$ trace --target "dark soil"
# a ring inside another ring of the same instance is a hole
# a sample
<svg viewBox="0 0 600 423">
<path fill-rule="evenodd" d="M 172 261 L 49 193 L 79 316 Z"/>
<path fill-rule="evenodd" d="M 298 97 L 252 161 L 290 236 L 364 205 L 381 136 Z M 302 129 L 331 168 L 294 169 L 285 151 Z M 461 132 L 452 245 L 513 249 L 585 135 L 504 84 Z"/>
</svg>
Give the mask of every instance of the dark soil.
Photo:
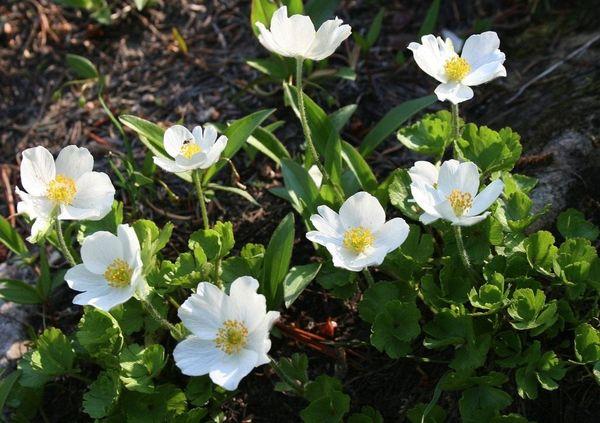
<svg viewBox="0 0 600 423">
<path fill-rule="evenodd" d="M 226 122 L 262 108 L 277 107 L 276 118 L 291 122 L 277 134 L 292 151 L 298 151 L 301 138 L 298 126 L 284 105 L 277 85 L 260 85 L 265 91 L 275 90 L 275 95 L 258 95 L 252 84 L 261 75 L 244 63 L 249 59 L 268 55 L 251 34 L 248 0 L 210 0 L 199 2 L 159 0 L 158 5 L 139 12 L 128 2 L 110 1 L 116 18 L 111 26 L 99 26 L 87 13 L 61 8 L 48 0 L 4 1 L 0 5 L 0 156 L 2 167 L 3 200 L 0 206 L 3 216 L 14 214 L 14 186 L 18 185 L 18 153 L 29 146 L 44 145 L 55 152 L 69 143 L 87 147 L 95 154 L 97 166 L 110 174 L 109 157 L 118 165 L 125 145 L 95 98 L 95 88 L 63 85 L 73 78 L 65 63 L 66 53 L 77 53 L 90 59 L 108 79 L 105 98 L 114 114 L 134 114 L 166 126 L 181 121 L 189 125 L 208 121 Z M 599 12 L 595 1 L 483 1 L 477 2 L 445 1 L 442 6 L 438 28 L 451 28 L 462 36 L 487 26 L 499 32 L 507 58 L 508 77 L 475 89 L 476 98 L 460 107 L 466 119 L 495 127 L 510 126 L 522 135 L 525 156 L 518 170 L 525 173 L 545 165 L 534 156 L 549 140 L 569 128 L 584 134 L 598 147 L 598 94 L 600 90 L 600 41 L 595 42 L 514 97 L 524 85 L 598 35 Z M 343 1 L 337 15 L 364 34 L 381 4 L 387 8 L 382 36 L 369 54 L 358 61 L 356 81 L 329 80 L 325 84 L 333 99 L 314 89 L 308 93 L 330 112 L 340 106 L 357 103 L 359 108 L 342 135 L 356 145 L 385 112 L 401 102 L 431 93 L 435 84 L 415 67 L 405 47 L 415 38 L 430 1 Z M 311 376 L 323 373 L 341 376 L 355 411 L 363 405 L 374 405 L 388 421 L 404 421 L 405 411 L 418 402 L 427 402 L 446 365 L 418 363 L 408 360 L 393 362 L 368 347 L 355 347 L 356 356 L 338 347 L 336 359 L 314 351 L 284 335 L 274 342 L 273 355 L 285 357 L 298 350 L 309 354 Z M 220 193 L 209 209 L 212 219 L 233 221 L 238 247 L 247 242 L 266 243 L 277 223 L 291 208 L 268 193 L 267 188 L 281 183 L 281 176 L 274 163 L 259 154 L 253 161 L 241 154 L 234 159 L 242 181 L 261 205 L 259 209 L 235 196 Z M 538 401 L 521 401 L 515 393 L 511 409 L 539 422 L 590 422 L 600 420 L 597 404 L 600 389 L 583 371 L 571 371 L 556 392 L 542 391 Z M 243 381 L 239 395 L 224 408 L 231 421 L 281 422 L 298 421 L 298 413 L 306 404 L 301 400 L 272 391 L 277 378 L 264 366 Z M 285 322 L 315 333 L 329 317 L 338 323 L 335 341 L 368 340 L 368 329 L 356 314 L 357 297 L 346 301 L 334 299 L 316 284 L 310 287 L 284 316 Z M 180 199 L 171 201 L 162 187 L 135 203 L 122 196 L 129 217 L 153 219 L 160 225 L 171 219 L 177 226 L 169 253 L 174 254 L 198 225 L 198 214 L 190 187 L 172 175 L 160 174 Z M 85 421 L 86 417 L 78 408 L 82 387 L 75 381 L 55 387 L 45 400 L 45 410 L 58 409 L 49 421 Z M 369 159 L 379 178 L 415 159 L 391 138 Z M 580 208 L 598 224 L 600 220 L 600 193 L 597 189 L 598 175 L 580 175 L 583 184 L 573 192 L 574 207 Z M 68 307 L 68 296 L 52 318 L 62 326 L 78 321 L 77 308 Z M 299 235 L 293 263 L 307 263 L 313 251 Z M 443 394 L 440 404 L 449 411 L 449 420 L 458 421 L 457 395 Z M 353 41 L 342 46 L 330 61 L 332 66 L 345 66 Z M 190 48 L 188 54 L 181 53 L 170 31 L 176 27 Z M 135 139 L 133 152 L 140 166 L 148 151 Z M 407 60 L 400 65 L 395 56 L 402 50 Z M 220 178 L 229 183 L 229 176 L 225 171 Z M 63 408 L 53 406 L 60 397 Z"/>
</svg>

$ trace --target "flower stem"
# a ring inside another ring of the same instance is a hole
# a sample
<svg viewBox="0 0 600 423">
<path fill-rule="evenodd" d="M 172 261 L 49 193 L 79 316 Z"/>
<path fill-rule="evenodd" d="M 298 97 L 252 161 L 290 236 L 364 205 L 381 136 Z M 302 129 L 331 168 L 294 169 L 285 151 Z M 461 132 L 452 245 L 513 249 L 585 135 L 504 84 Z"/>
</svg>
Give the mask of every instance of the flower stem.
<svg viewBox="0 0 600 423">
<path fill-rule="evenodd" d="M 192 170 L 192 176 L 196 189 L 198 197 L 200 204 L 204 229 L 209 229 L 210 227 L 203 190 L 202 185 L 202 172 L 200 169 Z"/>
<path fill-rule="evenodd" d="M 65 241 L 62 229 L 61 221 L 57 218 L 55 222 L 56 231 L 59 244 L 61 251 L 68 262 L 73 268 L 77 264 L 72 255 Z"/>
<path fill-rule="evenodd" d="M 459 140 L 460 136 L 459 109 L 458 104 L 451 103 L 452 123 L 452 141 L 456 142 Z"/>
<path fill-rule="evenodd" d="M 368 268 L 364 268 L 362 272 L 363 272 L 363 276 L 364 276 L 369 286 L 373 286 L 375 283 L 375 281 L 373 277 Z"/>
<path fill-rule="evenodd" d="M 181 331 L 174 325 L 169 322 L 164 318 L 160 314 L 152 304 L 149 300 L 146 299 L 141 301 L 143 306 L 154 319 L 162 326 L 166 329 L 169 330 L 172 335 L 178 340 L 183 338 Z"/>
<path fill-rule="evenodd" d="M 471 263 L 467 252 L 465 248 L 462 236 L 462 231 L 460 226 L 456 225 L 457 226 L 453 226 L 454 232 L 455 237 L 457 246 L 461 260 L 464 266 L 474 279 L 478 280 L 477 274 L 473 268 Z"/>
<path fill-rule="evenodd" d="M 321 162 L 319 155 L 313 141 L 311 131 L 308 122 L 304 103 L 303 92 L 302 74 L 303 72 L 303 59 L 297 59 L 296 64 L 296 82 L 298 101 L 298 106 L 303 132 L 308 145 L 308 149 L 315 163 L 322 174 L 325 183 L 331 183 L 337 196 L 342 202 L 344 199 L 344 194 L 338 185 L 333 182 L 329 174 Z"/>
</svg>

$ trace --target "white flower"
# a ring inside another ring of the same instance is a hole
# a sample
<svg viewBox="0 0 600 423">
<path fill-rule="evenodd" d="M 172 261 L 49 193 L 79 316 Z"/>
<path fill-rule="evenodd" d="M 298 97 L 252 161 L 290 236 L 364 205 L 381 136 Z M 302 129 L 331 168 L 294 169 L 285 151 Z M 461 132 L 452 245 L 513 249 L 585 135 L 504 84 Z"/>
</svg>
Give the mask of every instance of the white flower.
<svg viewBox="0 0 600 423">
<path fill-rule="evenodd" d="M 65 279 L 71 289 L 83 292 L 74 297 L 73 303 L 80 305 L 91 305 L 103 310 L 108 311 L 114 307 L 125 302 L 135 295 L 141 298 L 147 294 L 147 285 L 142 274 L 142 263 L 140 255 L 140 244 L 134 229 L 128 225 L 119 225 L 117 229 L 117 236 L 107 231 L 99 231 L 85 238 L 81 248 L 81 255 L 83 263 L 75 266 L 66 272 Z"/>
<path fill-rule="evenodd" d="M 429 224 L 441 218 L 450 221 L 453 225 L 470 226 L 482 221 L 491 213 L 487 210 L 502 193 L 504 186 L 503 182 L 499 179 L 492 182 L 478 194 L 480 177 L 477 167 L 473 162 L 460 163 L 455 160 L 450 160 L 443 163 L 438 172 L 433 164 L 425 162 L 417 162 L 409 172 L 412 180 L 411 189 L 414 200 L 425 211 L 420 217 L 420 221 L 425 224 Z"/>
<path fill-rule="evenodd" d="M 474 91 L 469 87 L 480 85 L 496 78 L 506 76 L 506 70 L 503 65 L 505 58 L 505 54 L 499 50 L 500 40 L 495 32 L 488 31 L 481 34 L 470 36 L 465 42 L 460 56 L 456 53 L 451 39 L 447 38 L 445 42 L 440 38 L 430 34 L 422 37 L 421 44 L 414 42 L 410 43 L 408 47 L 413 53 L 415 61 L 422 70 L 442 83 L 436 88 L 435 93 L 440 101 L 448 100 L 455 104 L 471 99 Z"/>
<path fill-rule="evenodd" d="M 177 173 L 197 169 L 206 169 L 211 166 L 219 160 L 221 154 L 225 148 L 228 140 L 226 136 L 222 135 L 217 140 L 217 131 L 212 127 L 207 125 L 204 129 L 200 126 L 196 126 L 191 133 L 185 126 L 175 125 L 166 130 L 164 136 L 164 147 L 166 151 L 174 160 L 170 160 L 162 157 L 153 156 L 154 163 L 169 172 Z"/>
<path fill-rule="evenodd" d="M 330 56 L 351 33 L 351 28 L 348 24 L 342 25 L 342 20 L 338 18 L 324 22 L 316 32 L 310 17 L 302 15 L 287 16 L 287 6 L 282 6 L 272 15 L 270 30 L 266 29 L 262 23 L 255 22 L 260 32 L 259 41 L 263 46 L 272 52 L 282 56 L 303 59 L 321 60 Z"/>
<path fill-rule="evenodd" d="M 310 241 L 325 246 L 332 256 L 334 266 L 353 271 L 360 271 L 369 266 L 381 265 L 386 255 L 400 246 L 407 238 L 410 229 L 403 218 L 395 218 L 386 222 L 385 212 L 378 200 L 367 192 L 358 192 L 346 200 L 340 208 L 339 214 L 328 207 L 323 205 L 316 208 L 319 214 L 311 216 L 311 221 L 316 230 L 308 232 L 306 236 Z"/>
<path fill-rule="evenodd" d="M 20 168 L 21 176 L 21 182 L 25 191 L 16 188 L 16 192 L 21 199 L 17 206 L 18 212 L 23 213 L 35 220 L 29 241 L 35 242 L 39 236 L 43 235 L 55 217 L 61 220 L 100 220 L 110 212 L 113 203 L 115 190 L 107 174 L 93 171 L 94 159 L 86 148 L 79 148 L 73 144 L 62 149 L 55 161 L 51 153 L 45 148 L 40 146 L 27 149 L 22 153 L 22 160 Z"/>
<path fill-rule="evenodd" d="M 173 352 L 175 361 L 182 373 L 191 376 L 198 376 L 208 374 L 214 383 L 228 390 L 235 390 L 242 378 L 249 374 L 253 368 L 270 362 L 267 354 L 271 347 L 269 332 L 274 323 L 279 317 L 279 312 L 266 310 L 266 301 L 264 296 L 257 293 L 258 281 L 250 276 L 242 276 L 233 281 L 229 296 L 211 283 L 202 282 L 198 285 L 196 293 L 191 295 L 179 308 L 178 314 L 184 325 L 193 334 L 177 345 Z"/>
</svg>

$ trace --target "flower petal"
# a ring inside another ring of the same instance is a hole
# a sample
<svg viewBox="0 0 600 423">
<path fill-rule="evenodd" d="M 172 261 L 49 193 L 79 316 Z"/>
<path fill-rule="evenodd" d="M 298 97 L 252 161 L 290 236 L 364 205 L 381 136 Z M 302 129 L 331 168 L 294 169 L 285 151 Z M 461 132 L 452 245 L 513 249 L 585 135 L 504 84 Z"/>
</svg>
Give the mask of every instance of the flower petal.
<svg viewBox="0 0 600 423">
<path fill-rule="evenodd" d="M 451 205 L 448 200 L 445 200 L 435 205 L 435 208 L 439 215 L 444 219 L 449 221 L 453 223 L 458 221 L 458 219 Z"/>
<path fill-rule="evenodd" d="M 467 214 L 467 216 L 474 216 L 479 214 L 486 210 L 495 202 L 497 198 L 501 195 L 504 188 L 504 183 L 499 179 L 495 179 L 497 180 L 492 181 L 488 186 L 477 195 L 475 197 L 471 208 Z"/>
<path fill-rule="evenodd" d="M 209 374 L 212 381 L 223 388 L 231 391 L 237 389 L 240 381 L 251 372 L 256 365 L 258 360 L 258 354 L 254 351 L 245 349 L 236 354 L 226 355 Z"/>
<path fill-rule="evenodd" d="M 99 172 L 89 172 L 82 175 L 76 182 L 76 193 L 71 205 L 61 205 L 61 212 L 58 217 L 60 220 L 80 220 L 84 219 L 91 220 L 99 220 L 106 216 L 110 211 L 114 200 L 115 189 L 107 174 Z"/>
<path fill-rule="evenodd" d="M 77 291 L 85 291 L 97 289 L 102 289 L 108 286 L 108 284 L 103 275 L 90 272 L 84 264 L 79 264 L 66 271 L 64 278 L 70 288 Z"/>
<path fill-rule="evenodd" d="M 344 234 L 345 229 L 341 222 L 339 215 L 329 207 L 324 205 L 316 207 L 319 214 L 311 215 L 310 220 L 316 230 L 330 237 L 338 237 Z"/>
<path fill-rule="evenodd" d="M 456 174 L 456 188 L 462 192 L 470 193 L 473 198 L 476 195 L 480 184 L 479 179 L 479 172 L 477 166 L 472 162 L 464 162 L 460 163 Z"/>
<path fill-rule="evenodd" d="M 213 284 L 206 282 L 201 282 L 197 288 L 197 292 L 189 297 L 181 306 L 178 311 L 178 315 L 185 326 L 196 336 L 203 339 L 215 339 L 217 332 L 225 320 L 235 316 L 235 310 L 231 307 L 229 297 Z"/>
<path fill-rule="evenodd" d="M 401 245 L 402 245 L 408 236 L 409 232 L 409 227 L 403 218 L 393 218 L 384 224 L 382 228 L 378 232 L 374 234 L 376 239 L 375 244 L 376 248 L 380 247 L 386 249 L 388 253 L 396 249 Z"/>
<path fill-rule="evenodd" d="M 439 37 L 430 34 L 422 37 L 421 44 L 414 42 L 409 44 L 408 49 L 412 51 L 416 63 L 424 72 L 443 83 L 447 82 L 447 78 L 445 74 L 444 66 L 447 61 L 456 55 L 451 43 L 446 43 Z"/>
<path fill-rule="evenodd" d="M 287 18 L 287 7 L 283 6 L 273 14 L 270 28 L 273 38 L 286 54 L 285 55 L 291 57 L 306 57 L 306 54 L 316 36 L 316 32 L 313 24 L 311 20 L 308 16 L 300 15 L 294 15 Z"/>
<path fill-rule="evenodd" d="M 339 212 L 340 219 L 344 229 L 355 228 L 361 226 L 374 232 L 380 229 L 385 222 L 385 212 L 377 198 L 366 192 L 358 192 L 346 200 L 342 205 Z"/>
<path fill-rule="evenodd" d="M 472 35 L 466 40 L 462 50 L 461 57 L 467 60 L 472 70 L 474 70 L 488 63 L 501 61 L 502 63 L 506 56 L 499 50 L 500 40 L 496 32 L 491 31 L 487 31 L 483 33 Z"/>
<path fill-rule="evenodd" d="M 430 224 L 436 221 L 440 218 L 440 216 L 428 214 L 429 213 L 424 213 L 419 216 L 419 221 L 426 225 L 429 224 Z"/>
<path fill-rule="evenodd" d="M 188 129 L 181 125 L 175 125 L 170 127 L 165 131 L 163 140 L 164 144 L 164 147 L 168 154 L 174 158 L 180 155 L 182 144 L 187 140 L 194 140 L 194 136 Z"/>
<path fill-rule="evenodd" d="M 438 193 L 431 185 L 426 184 L 423 182 L 418 181 L 412 183 L 410 187 L 413 198 L 419 207 L 423 210 L 430 215 L 439 217 L 439 214 L 435 208 L 435 204 L 439 203 L 440 201 Z"/>
<path fill-rule="evenodd" d="M 288 57 L 288 52 L 279 45 L 274 38 L 272 33 L 260 22 L 255 22 L 260 34 L 258 38 L 260 43 L 268 50 L 276 54 Z"/>
<path fill-rule="evenodd" d="M 192 132 L 197 143 L 203 151 L 207 151 L 211 149 L 215 143 L 218 135 L 216 129 L 212 126 L 206 125 L 204 129 L 200 126 L 195 127 Z"/>
<path fill-rule="evenodd" d="M 142 264 L 140 262 L 140 244 L 135 231 L 129 224 L 122 224 L 117 227 L 117 236 L 123 248 L 123 256 L 125 261 L 133 268 L 137 267 Z"/>
<path fill-rule="evenodd" d="M 351 35 L 351 29 L 350 25 L 342 25 L 343 21 L 336 17 L 335 19 L 324 22 L 318 30 L 312 43 L 307 52 L 305 57 L 314 60 L 322 60 L 333 54 L 343 41 Z"/>
<path fill-rule="evenodd" d="M 222 135 L 217 139 L 208 151 L 205 161 L 200 168 L 202 169 L 206 169 L 216 163 L 220 158 L 222 153 L 226 147 L 228 140 L 226 136 Z"/>
<path fill-rule="evenodd" d="M 103 295 L 96 294 L 95 298 L 90 299 L 86 304 L 96 307 L 107 312 L 116 306 L 126 302 L 134 295 L 134 289 L 130 286 L 122 288 L 115 288 L 109 286 L 107 291 Z M 74 298 L 74 304 L 86 305 L 82 304 L 85 297 L 83 294 L 79 294 L 76 298 L 81 302 L 76 303 Z M 92 291 L 88 291 L 90 294 Z"/>
<path fill-rule="evenodd" d="M 154 163 L 160 167 L 164 170 L 168 172 L 175 173 L 185 172 L 187 169 L 181 167 L 173 160 L 169 160 L 161 157 L 155 156 L 153 158 Z"/>
<path fill-rule="evenodd" d="M 195 336 L 190 336 L 177 344 L 173 352 L 174 359 L 176 364 L 180 369 L 183 374 L 190 376 L 199 376 L 207 374 L 223 360 L 225 355 L 220 349 L 216 348 L 214 340 L 207 340 L 199 338 Z"/>
<path fill-rule="evenodd" d="M 46 195 L 48 185 L 55 177 L 56 173 L 54 160 L 52 155 L 45 147 L 40 146 L 24 150 L 22 154 L 22 160 L 20 168 L 22 187 L 30 194 L 36 196 L 42 196 Z"/>
<path fill-rule="evenodd" d="M 424 183 L 432 186 L 438 183 L 438 179 L 439 169 L 433 164 L 429 162 L 425 161 L 417 161 L 408 171 L 410 177 L 413 182 L 420 181 Z"/>
<path fill-rule="evenodd" d="M 265 296 L 257 293 L 259 285 L 258 281 L 254 278 L 250 276 L 243 276 L 234 280 L 230 288 L 230 297 L 238 312 L 239 319 L 245 323 L 249 332 L 254 331 L 262 321 L 267 311 Z"/>
<path fill-rule="evenodd" d="M 20 196 L 21 200 L 17 205 L 17 212 L 25 214 L 32 219 L 41 218 L 48 219 L 52 216 L 55 206 L 55 204 L 44 196 L 32 196 L 21 190 L 17 187 L 14 191 Z"/>
<path fill-rule="evenodd" d="M 447 100 L 454 104 L 458 104 L 472 98 L 474 94 L 472 89 L 466 85 L 460 83 L 454 82 L 440 84 L 434 91 L 440 101 L 445 101 Z"/>
<path fill-rule="evenodd" d="M 87 148 L 80 148 L 75 145 L 69 145 L 61 150 L 56 160 L 56 174 L 60 174 L 76 180 L 85 173 L 93 171 L 93 167 L 94 161 L 93 157 Z"/>
<path fill-rule="evenodd" d="M 483 65 L 474 70 L 467 75 L 463 78 L 462 83 L 469 86 L 476 86 L 490 81 L 499 77 L 505 77 L 507 73 L 505 68 L 503 65 L 503 59 L 498 61 L 490 62 Z"/>
<path fill-rule="evenodd" d="M 84 239 L 81 249 L 81 255 L 83 263 L 90 272 L 97 274 L 103 274 L 108 266 L 113 263 L 116 259 L 121 259 L 124 257 L 122 245 L 118 237 L 109 232 L 105 231 L 98 231 Z"/>
<path fill-rule="evenodd" d="M 454 222 L 452 224 L 456 226 L 471 226 L 480 222 L 486 219 L 490 214 L 490 212 L 486 212 L 478 216 L 462 216 L 459 218 Z"/>
</svg>

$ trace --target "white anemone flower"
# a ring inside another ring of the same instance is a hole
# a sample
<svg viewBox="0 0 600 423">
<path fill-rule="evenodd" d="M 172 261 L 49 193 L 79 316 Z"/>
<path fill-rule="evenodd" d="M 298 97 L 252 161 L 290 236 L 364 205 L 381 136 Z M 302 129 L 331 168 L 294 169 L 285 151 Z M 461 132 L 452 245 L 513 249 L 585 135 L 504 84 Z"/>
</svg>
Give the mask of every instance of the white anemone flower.
<svg viewBox="0 0 600 423">
<path fill-rule="evenodd" d="M 503 64 L 505 60 L 505 54 L 499 50 L 500 41 L 497 34 L 491 30 L 477 35 L 470 36 L 463 45 L 461 55 L 458 55 L 450 38 L 443 39 L 432 35 L 426 35 L 421 38 L 421 44 L 412 41 L 407 48 L 413 51 L 414 58 L 419 67 L 427 74 L 438 80 L 441 84 L 435 89 L 435 93 L 440 101 L 448 100 L 455 104 L 471 99 L 474 95 L 471 87 L 480 85 L 496 78 L 506 76 L 506 70 Z"/>
<path fill-rule="evenodd" d="M 182 125 L 174 125 L 165 131 L 163 140 L 165 151 L 175 160 L 171 160 L 161 157 L 153 156 L 154 163 L 166 171 L 176 173 L 197 169 L 206 169 L 218 161 L 227 144 L 228 138 L 223 135 L 217 138 L 217 131 L 211 126 L 206 126 L 204 129 L 200 126 L 196 126 L 191 132 Z"/>
<path fill-rule="evenodd" d="M 287 16 L 287 7 L 283 6 L 273 13 L 269 31 L 261 22 L 255 22 L 260 32 L 259 42 L 270 51 L 285 57 L 290 57 L 302 60 L 305 59 L 322 60 L 332 55 L 344 40 L 351 35 L 351 27 L 338 18 L 324 22 L 316 32 L 311 17 L 300 15 Z"/>
<path fill-rule="evenodd" d="M 357 272 L 371 266 L 380 265 L 384 260 L 386 255 L 400 246 L 407 238 L 409 231 L 407 223 L 401 218 L 394 218 L 386 222 L 385 211 L 377 199 L 367 192 L 358 192 L 346 200 L 342 205 L 338 214 L 328 207 L 323 205 L 317 208 L 318 214 L 311 216 L 311 221 L 316 230 L 306 233 L 307 239 L 318 244 L 325 246 L 332 256 L 334 266 Z"/>
<path fill-rule="evenodd" d="M 227 390 L 235 390 L 241 380 L 256 367 L 270 362 L 267 354 L 271 347 L 269 333 L 274 323 L 279 317 L 279 312 L 273 311 L 267 312 L 265 296 L 256 293 L 259 285 L 257 280 L 249 276 L 242 276 L 232 282 L 229 296 L 208 281 L 199 283 L 196 293 L 191 295 L 179 308 L 178 315 L 185 326 L 192 334 L 176 346 L 173 353 L 176 364 L 185 375 L 196 376 L 208 374 L 213 382 Z"/>
<path fill-rule="evenodd" d="M 417 162 L 409 172 L 412 180 L 411 191 L 415 202 L 425 211 L 420 217 L 420 221 L 425 224 L 429 224 L 441 218 L 450 221 L 452 225 L 463 226 L 471 226 L 486 219 L 490 212 L 486 211 L 502 193 L 505 184 L 499 179 L 495 180 L 479 193 L 480 177 L 476 164 L 469 162 L 461 163 L 455 160 L 448 160 L 441 165 L 438 173 L 433 164 L 425 165 L 426 162 Z"/>
<path fill-rule="evenodd" d="M 90 305 L 106 311 L 129 300 L 134 295 L 141 299 L 147 295 L 148 287 L 142 273 L 142 262 L 140 254 L 140 243 L 134 230 L 130 225 L 123 224 L 118 226 L 116 235 L 106 231 L 99 231 L 85 238 L 81 248 L 81 256 L 83 263 L 73 267 L 66 272 L 65 279 L 71 289 L 83 292 L 74 297 L 73 303 L 80 305 Z"/>
<path fill-rule="evenodd" d="M 30 242 L 36 242 L 39 237 L 45 233 L 54 219 L 65 220 L 99 220 L 106 216 L 111 210 L 114 198 L 115 190 L 107 174 L 93 171 L 94 158 L 86 148 L 79 148 L 73 144 L 62 149 L 55 161 L 51 153 L 45 148 L 41 146 L 30 148 L 23 151 L 20 169 L 23 191 L 16 187 L 16 192 L 21 199 L 17 206 L 17 210 L 35 220 L 31 230 Z"/>
</svg>

